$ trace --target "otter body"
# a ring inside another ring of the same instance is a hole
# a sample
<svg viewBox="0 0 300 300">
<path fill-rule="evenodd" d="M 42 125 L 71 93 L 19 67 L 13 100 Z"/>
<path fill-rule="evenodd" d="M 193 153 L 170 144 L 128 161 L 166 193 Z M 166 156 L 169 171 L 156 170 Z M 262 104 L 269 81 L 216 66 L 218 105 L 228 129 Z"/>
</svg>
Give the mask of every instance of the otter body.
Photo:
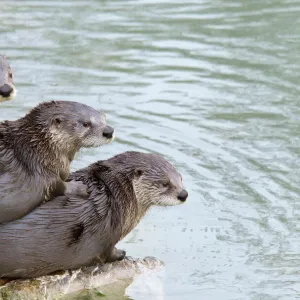
<svg viewBox="0 0 300 300">
<path fill-rule="evenodd" d="M 33 209 L 44 201 L 63 194 L 67 191 L 72 192 L 85 192 L 80 185 L 68 184 L 64 182 L 69 177 L 70 164 L 76 152 L 82 147 L 98 147 L 111 141 L 113 137 L 113 129 L 106 125 L 105 115 L 88 106 L 75 102 L 61 101 L 43 102 L 33 109 L 24 117 L 15 121 L 5 121 L 0 124 L 0 224 L 18 219 L 29 213 Z"/>
<path fill-rule="evenodd" d="M 97 260 L 106 261 L 122 260 L 126 252 L 115 249 L 115 244 L 129 233 L 138 223 L 152 205 L 168 206 L 183 203 L 188 196 L 187 192 L 183 189 L 181 177 L 174 167 L 159 155 L 141 153 L 137 152 L 126 152 L 110 159 L 98 162 L 71 174 L 69 180 L 73 182 L 81 182 L 86 185 L 89 193 L 87 197 L 72 195 L 60 196 L 42 205 L 21 219 L 10 223 L 0 225 L 0 278 L 28 278 L 46 275 L 61 270 L 74 269 L 91 264 Z"/>
<path fill-rule="evenodd" d="M 0 56 L 0 102 L 12 99 L 15 95 L 16 91 L 13 80 L 13 76 L 11 68 L 5 56 L 1 55 Z"/>
</svg>

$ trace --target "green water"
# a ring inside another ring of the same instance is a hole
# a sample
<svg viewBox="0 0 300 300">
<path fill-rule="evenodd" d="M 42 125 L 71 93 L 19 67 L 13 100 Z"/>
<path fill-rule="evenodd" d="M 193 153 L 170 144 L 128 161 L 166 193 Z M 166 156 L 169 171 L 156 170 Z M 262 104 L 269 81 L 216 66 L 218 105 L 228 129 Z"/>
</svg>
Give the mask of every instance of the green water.
<svg viewBox="0 0 300 300">
<path fill-rule="evenodd" d="M 8 55 L 15 74 L 15 82 L 18 92 L 15 100 L 0 105 L 0 119 L 17 119 L 40 101 L 55 99 L 79 101 L 104 110 L 116 130 L 117 138 L 112 144 L 99 149 L 82 151 L 72 166 L 74 170 L 95 161 L 128 150 L 153 151 L 161 153 L 179 168 L 190 196 L 183 206 L 163 209 L 155 208 L 120 246 L 130 255 L 141 257 L 151 254 L 166 262 L 166 275 L 164 285 L 164 299 L 257 300 L 300 299 L 300 203 L 299 156 L 300 110 L 299 105 L 300 79 L 300 2 L 295 0 L 238 1 L 163 1 L 146 0 L 141 1 L 1 1 L 0 18 L 0 53 Z M 140 298 L 128 295 L 136 300 Z"/>
</svg>

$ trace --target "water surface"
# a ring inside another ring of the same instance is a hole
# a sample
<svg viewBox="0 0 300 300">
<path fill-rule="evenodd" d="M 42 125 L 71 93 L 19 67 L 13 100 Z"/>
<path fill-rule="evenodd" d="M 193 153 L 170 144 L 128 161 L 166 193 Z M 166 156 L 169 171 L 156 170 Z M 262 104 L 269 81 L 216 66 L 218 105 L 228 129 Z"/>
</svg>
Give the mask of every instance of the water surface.
<svg viewBox="0 0 300 300">
<path fill-rule="evenodd" d="M 8 56 L 15 73 L 15 83 L 19 93 L 15 100 L 1 104 L 0 119 L 17 119 L 41 101 L 55 99 L 79 101 L 105 111 L 109 121 L 116 127 L 117 139 L 111 145 L 98 149 L 82 151 L 72 166 L 74 170 L 93 162 L 127 150 L 158 152 L 175 164 L 182 174 L 190 195 L 185 205 L 169 208 L 154 208 L 136 229 L 120 245 L 129 255 L 141 257 L 148 255 L 156 256 L 166 262 L 166 275 L 164 285 L 164 299 L 257 300 L 300 299 L 300 255 L 299 154 L 300 30 L 300 2 L 295 0 L 269 1 L 235 1 L 231 0 L 205 1 L 50 1 L 1 1 L 0 20 L 0 52 Z M 139 296 L 129 295 L 133 299 L 138 300 Z"/>
</svg>

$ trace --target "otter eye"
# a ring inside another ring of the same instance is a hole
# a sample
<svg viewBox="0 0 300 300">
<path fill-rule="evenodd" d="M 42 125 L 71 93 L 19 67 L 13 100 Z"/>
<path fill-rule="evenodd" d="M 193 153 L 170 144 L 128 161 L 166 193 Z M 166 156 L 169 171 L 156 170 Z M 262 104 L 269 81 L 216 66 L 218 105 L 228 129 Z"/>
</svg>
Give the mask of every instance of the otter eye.
<svg viewBox="0 0 300 300">
<path fill-rule="evenodd" d="M 85 126 L 86 128 L 91 126 L 91 122 L 84 122 L 83 124 L 84 128 Z"/>
<path fill-rule="evenodd" d="M 163 182 L 162 185 L 163 187 L 167 187 L 171 184 L 170 183 L 168 180 L 167 182 Z"/>
<path fill-rule="evenodd" d="M 12 73 L 9 73 L 9 78 L 13 79 L 12 78 Z"/>
<path fill-rule="evenodd" d="M 55 118 L 54 121 L 56 124 L 60 124 L 61 123 L 61 119 L 57 118 Z"/>
<path fill-rule="evenodd" d="M 138 177 L 140 177 L 143 173 L 143 171 L 138 169 L 138 170 L 135 171 L 135 175 Z"/>
</svg>

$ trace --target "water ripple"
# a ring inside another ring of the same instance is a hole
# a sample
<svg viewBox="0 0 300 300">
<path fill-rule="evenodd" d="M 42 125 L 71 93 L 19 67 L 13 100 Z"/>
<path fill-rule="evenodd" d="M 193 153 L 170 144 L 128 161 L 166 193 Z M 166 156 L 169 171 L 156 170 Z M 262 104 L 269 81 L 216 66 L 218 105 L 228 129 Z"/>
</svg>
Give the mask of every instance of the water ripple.
<svg viewBox="0 0 300 300">
<path fill-rule="evenodd" d="M 166 262 L 167 272 L 165 287 L 166 299 L 270 299 L 295 299 L 299 293 L 299 225 L 300 207 L 297 201 L 299 197 L 299 125 L 300 111 L 298 103 L 300 70 L 299 63 L 299 2 L 294 0 L 274 1 L 177 1 L 89 1 L 53 1 L 1 1 L 0 52 L 8 56 L 14 71 L 18 95 L 14 101 L 1 103 L 0 119 L 16 119 L 41 101 L 53 99 L 75 100 L 105 111 L 109 120 L 116 128 L 117 137 L 113 144 L 99 149 L 85 149 L 77 157 L 71 169 L 83 167 L 99 158 L 105 158 L 126 150 L 138 150 L 162 153 L 179 168 L 190 193 L 189 201 L 179 209 L 155 210 L 137 227 L 132 242 L 122 244 L 132 256 L 155 255 Z"/>
</svg>

